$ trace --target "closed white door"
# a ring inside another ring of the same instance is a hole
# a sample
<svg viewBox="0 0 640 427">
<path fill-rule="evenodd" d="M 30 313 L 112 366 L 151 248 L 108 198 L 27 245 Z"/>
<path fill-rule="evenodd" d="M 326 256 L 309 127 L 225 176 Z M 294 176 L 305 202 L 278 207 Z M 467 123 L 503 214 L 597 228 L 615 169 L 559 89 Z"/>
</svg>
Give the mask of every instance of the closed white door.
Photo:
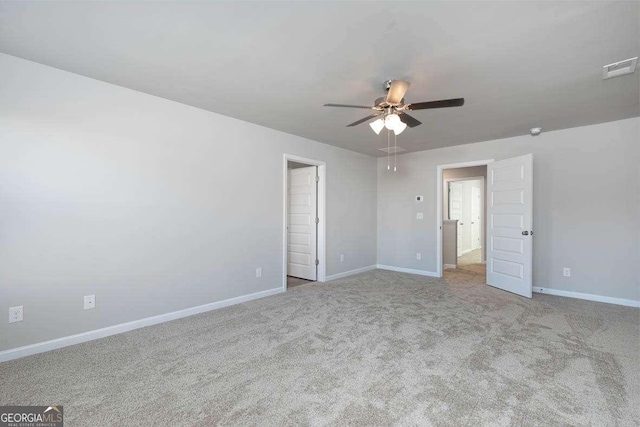
<svg viewBox="0 0 640 427">
<path fill-rule="evenodd" d="M 314 166 L 288 170 L 288 225 L 287 229 L 288 243 L 287 247 L 288 253 L 288 275 L 309 280 L 316 280 L 316 269 L 317 247 L 316 242 L 317 220 L 317 167 Z"/>
<path fill-rule="evenodd" d="M 458 220 L 457 241 L 457 256 L 461 256 L 464 241 L 463 238 L 463 232 L 462 228 L 464 224 L 462 220 L 463 208 L 462 210 L 463 194 L 463 185 L 459 182 L 449 182 L 449 219 L 454 220 Z"/>
<path fill-rule="evenodd" d="M 481 189 L 477 187 L 471 187 L 471 249 L 473 250 L 481 248 L 481 227 L 482 223 L 481 218 Z"/>
<path fill-rule="evenodd" d="M 487 283 L 492 286 L 530 298 L 532 297 L 532 233 L 533 212 L 532 154 L 517 157 L 488 164 L 487 201 L 488 236 L 487 241 Z"/>
</svg>

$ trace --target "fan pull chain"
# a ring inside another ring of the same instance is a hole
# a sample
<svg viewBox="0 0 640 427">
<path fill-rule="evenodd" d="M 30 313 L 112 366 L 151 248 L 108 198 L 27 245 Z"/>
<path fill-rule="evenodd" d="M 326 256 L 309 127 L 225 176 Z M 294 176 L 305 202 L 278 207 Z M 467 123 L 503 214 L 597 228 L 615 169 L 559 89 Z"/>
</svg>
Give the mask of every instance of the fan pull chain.
<svg viewBox="0 0 640 427">
<path fill-rule="evenodd" d="M 394 172 L 398 171 L 397 170 L 397 136 L 394 131 Z"/>
<path fill-rule="evenodd" d="M 388 145 L 387 149 L 388 157 L 388 162 L 387 169 L 389 172 L 390 168 L 390 130 L 387 130 L 388 136 Z"/>
</svg>

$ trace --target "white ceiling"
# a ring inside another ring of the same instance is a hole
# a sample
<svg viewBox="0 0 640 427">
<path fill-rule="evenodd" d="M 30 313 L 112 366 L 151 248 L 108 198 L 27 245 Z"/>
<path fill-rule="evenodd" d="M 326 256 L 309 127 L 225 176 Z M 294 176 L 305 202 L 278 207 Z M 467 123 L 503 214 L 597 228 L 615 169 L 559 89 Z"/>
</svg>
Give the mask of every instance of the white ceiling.
<svg viewBox="0 0 640 427">
<path fill-rule="evenodd" d="M 424 125 L 405 131 L 398 139 L 399 146 L 415 151 L 526 134 L 533 125 L 552 130 L 639 116 L 640 73 L 602 81 L 602 65 L 640 55 L 640 10 L 638 2 L 260 2 L 104 2 L 0 2 L 0 51 L 5 53 L 297 135 L 371 155 L 385 156 L 377 149 L 386 146 L 386 135 L 376 136 L 366 124 L 347 129 L 345 125 L 367 115 L 367 111 L 321 107 L 325 103 L 371 104 L 376 97 L 383 95 L 382 82 L 389 78 L 411 80 L 407 103 L 465 96 L 465 107 L 413 112 Z"/>
</svg>

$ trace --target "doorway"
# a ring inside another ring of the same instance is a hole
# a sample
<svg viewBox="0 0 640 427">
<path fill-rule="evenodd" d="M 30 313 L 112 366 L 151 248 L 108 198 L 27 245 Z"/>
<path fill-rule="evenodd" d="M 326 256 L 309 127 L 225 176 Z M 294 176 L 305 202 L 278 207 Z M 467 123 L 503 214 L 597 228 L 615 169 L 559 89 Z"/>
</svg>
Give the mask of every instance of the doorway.
<svg viewBox="0 0 640 427">
<path fill-rule="evenodd" d="M 477 166 L 475 167 L 448 169 L 443 171 L 443 179 L 445 186 L 443 194 L 443 250 L 443 261 L 445 269 L 450 268 L 467 269 L 477 273 L 484 274 L 485 255 L 485 219 L 483 211 L 486 189 L 485 184 L 486 166 Z"/>
<path fill-rule="evenodd" d="M 325 166 L 324 162 L 284 154 L 284 222 L 283 245 L 283 289 L 286 290 L 293 287 L 317 281 L 324 281 L 325 275 L 325 191 L 326 187 L 324 178 Z"/>
<path fill-rule="evenodd" d="M 485 227 L 481 228 L 485 235 L 483 247 L 483 260 L 486 260 L 485 277 L 488 285 L 529 298 L 532 298 L 533 281 L 533 154 L 526 154 L 516 157 L 497 161 L 487 160 L 437 166 L 437 198 L 437 238 L 436 255 L 437 277 L 441 277 L 444 268 L 443 253 L 454 247 L 454 256 L 457 256 L 457 245 L 451 243 L 452 239 L 447 239 L 450 243 L 446 245 L 443 237 L 446 233 L 446 229 L 457 228 L 456 222 L 447 219 L 448 215 L 443 214 L 443 207 L 448 206 L 445 197 L 449 187 L 444 178 L 445 171 L 480 166 L 486 166 Z"/>
</svg>

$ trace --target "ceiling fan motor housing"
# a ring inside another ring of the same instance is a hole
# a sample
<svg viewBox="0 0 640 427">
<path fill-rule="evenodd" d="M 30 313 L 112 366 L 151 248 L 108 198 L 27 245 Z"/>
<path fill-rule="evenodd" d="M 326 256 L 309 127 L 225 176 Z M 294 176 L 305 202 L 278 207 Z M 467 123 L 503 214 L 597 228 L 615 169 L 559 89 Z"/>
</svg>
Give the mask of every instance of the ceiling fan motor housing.
<svg viewBox="0 0 640 427">
<path fill-rule="evenodd" d="M 374 102 L 374 106 L 377 107 L 381 107 L 386 109 L 388 108 L 388 104 L 386 102 L 386 97 L 378 97 Z M 400 104 L 403 105 L 405 101 L 403 97 Z"/>
</svg>

